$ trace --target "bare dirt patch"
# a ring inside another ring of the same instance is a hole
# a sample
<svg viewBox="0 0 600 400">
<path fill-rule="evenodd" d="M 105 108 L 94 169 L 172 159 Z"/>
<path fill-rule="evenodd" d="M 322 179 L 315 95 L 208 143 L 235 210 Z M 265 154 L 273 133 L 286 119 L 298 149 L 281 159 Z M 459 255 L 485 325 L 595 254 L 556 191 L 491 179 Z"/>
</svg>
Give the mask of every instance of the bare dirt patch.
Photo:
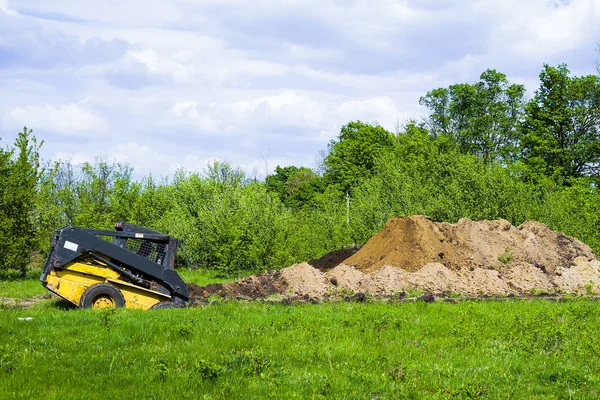
<svg viewBox="0 0 600 400">
<path fill-rule="evenodd" d="M 30 297 L 24 298 L 18 299 L 20 298 L 0 298 L 0 309 L 5 308 L 28 308 L 47 300 L 52 298 L 52 295 L 48 294 L 38 295 Z"/>
</svg>

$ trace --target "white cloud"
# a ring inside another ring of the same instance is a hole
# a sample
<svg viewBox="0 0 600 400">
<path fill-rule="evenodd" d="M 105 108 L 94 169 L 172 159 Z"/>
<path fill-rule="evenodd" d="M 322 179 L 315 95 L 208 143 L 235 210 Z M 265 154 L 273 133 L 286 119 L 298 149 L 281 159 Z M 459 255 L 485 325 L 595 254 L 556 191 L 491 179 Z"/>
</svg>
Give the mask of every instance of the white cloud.
<svg viewBox="0 0 600 400">
<path fill-rule="evenodd" d="M 136 0 L 120 1 L 122 0 L 86 1 L 56 0 L 49 2 L 34 0 L 18 0 L 19 7 L 28 10 L 34 10 L 43 14 L 50 14 L 50 18 L 80 19 L 90 21 L 96 21 L 101 23 L 134 25 L 143 26 L 175 22 L 181 19 L 184 13 L 181 9 L 181 3 L 158 1 Z"/>
<path fill-rule="evenodd" d="M 343 58 L 341 52 L 337 49 L 328 49 L 312 48 L 307 46 L 296 44 L 285 44 L 284 49 L 295 59 L 303 63 L 309 62 L 320 61 L 326 61 L 339 60 Z"/>
<path fill-rule="evenodd" d="M 518 5 L 510 1 L 503 13 L 510 13 L 513 18 L 505 18 L 495 30 L 492 45 L 512 48 L 522 56 L 529 57 L 544 58 L 582 46 L 592 37 L 600 35 L 600 27 L 597 23 L 600 19 L 600 4 L 595 0 L 578 0 L 567 3 L 560 3 L 545 1 L 536 1 L 526 5 L 519 0 Z M 521 5 L 525 5 L 525 12 L 523 12 Z M 510 12 L 508 10 L 510 6 L 514 7 Z"/>
<path fill-rule="evenodd" d="M 179 101 L 171 109 L 172 114 L 183 121 L 189 123 L 199 130 L 213 132 L 219 129 L 221 125 L 219 121 L 215 120 L 209 116 L 205 115 L 203 111 L 200 110 L 197 101 Z"/>
<path fill-rule="evenodd" d="M 9 0 L 0 0 L 0 12 L 3 12 L 9 15 L 12 15 L 15 16 L 19 14 L 15 11 L 9 8 L 8 1 Z"/>
<path fill-rule="evenodd" d="M 219 159 L 216 157 L 203 157 L 191 154 L 173 154 L 135 142 L 127 142 L 112 146 L 109 151 L 109 159 L 135 166 L 137 173 L 143 175 L 152 174 L 158 176 L 166 176 L 172 174 L 179 169 L 183 169 L 189 171 L 202 171 L 209 164 Z M 157 163 L 158 159 L 163 162 Z"/>
<path fill-rule="evenodd" d="M 224 159 L 249 171 L 264 171 L 264 157 L 270 158 L 269 165 L 309 164 L 326 142 L 338 134 L 340 126 L 352 120 L 377 121 L 390 131 L 411 117 L 419 118 L 422 112 L 417 100 L 429 90 L 459 82 L 474 82 L 487 67 L 500 70 L 512 81 L 527 83 L 529 91 L 535 88 L 542 63 L 566 62 L 576 72 L 593 73 L 594 45 L 600 34 L 600 3 L 596 0 L 505 0 L 447 0 L 300 1 L 176 0 L 169 2 L 150 0 L 91 2 L 20 0 L 0 0 L 0 86 L 6 95 L 0 97 L 0 116 L 9 129 L 27 123 L 45 140 L 44 155 L 51 158 L 59 153 L 90 161 L 103 154 L 133 165 L 139 175 L 151 172 L 169 173 L 179 166 L 201 170 L 209 160 Z M 78 101 L 82 98 L 94 99 L 87 103 Z"/>
<path fill-rule="evenodd" d="M 44 22 L 10 10 L 5 12 L 0 10 L 0 66 L 14 69 L 25 68 L 49 69 L 58 65 L 70 68 L 83 65 L 113 61 L 122 56 L 129 46 L 125 40 L 102 40 L 97 37 L 92 37 L 85 39 L 72 34 L 68 34 Z M 6 2 L 3 7 L 7 7 Z"/>
<path fill-rule="evenodd" d="M 61 151 L 54 154 L 53 160 L 58 160 L 69 161 L 72 165 L 77 166 L 86 163 L 93 163 L 95 160 L 100 159 L 110 163 L 124 163 L 135 167 L 135 173 L 137 177 L 147 176 L 151 174 L 159 177 L 165 177 L 174 173 L 178 170 L 182 169 L 186 171 L 203 171 L 208 165 L 221 160 L 218 156 L 200 156 L 188 153 L 184 154 L 185 149 L 179 149 L 180 154 L 174 154 L 171 152 L 156 148 L 155 146 L 149 146 L 136 142 L 126 142 L 114 144 L 107 148 L 106 151 L 83 151 L 67 152 Z"/>
<path fill-rule="evenodd" d="M 345 102 L 339 105 L 336 110 L 336 117 L 343 123 L 354 120 L 361 120 L 365 122 L 377 122 L 392 132 L 397 121 L 401 121 L 408 116 L 400 112 L 397 107 L 395 102 L 389 97 L 385 96 L 378 97 L 364 100 L 353 100 Z M 334 129 L 339 132 L 339 125 Z"/>
<path fill-rule="evenodd" d="M 409 117 L 404 113 L 399 111 L 394 100 L 387 96 L 337 102 L 320 100 L 309 95 L 292 91 L 284 91 L 278 94 L 227 103 L 213 103 L 202 106 L 198 101 L 179 101 L 172 107 L 171 112 L 181 121 L 204 131 L 226 133 L 233 136 L 245 136 L 252 135 L 252 129 L 260 136 L 279 132 L 287 128 L 301 131 L 306 139 L 322 141 L 331 139 L 336 135 L 343 124 L 353 120 L 361 120 L 367 122 L 378 122 L 387 129 L 394 130 L 397 120 L 402 121 Z"/>
<path fill-rule="evenodd" d="M 238 124 L 243 125 L 252 121 L 260 125 L 281 127 L 282 126 L 302 126 L 315 128 L 322 122 L 324 110 L 324 105 L 312 99 L 308 96 L 299 94 L 293 91 L 285 91 L 275 95 L 261 97 L 247 101 L 237 101 L 230 104 L 226 104 L 219 106 L 220 110 L 225 114 L 230 114 Z"/>
<path fill-rule="evenodd" d="M 128 55 L 135 60 L 146 65 L 151 73 L 153 73 L 165 76 L 172 76 L 177 81 L 185 82 L 189 80 L 191 76 L 191 67 L 173 59 L 167 59 L 161 58 L 157 52 L 151 49 L 148 49 L 136 52 L 132 52 Z"/>
<path fill-rule="evenodd" d="M 70 103 L 56 106 L 51 104 L 41 105 L 33 105 L 22 107 L 16 107 L 9 111 L 7 118 L 10 124 L 18 126 L 35 126 L 38 131 L 53 132 L 66 135 L 79 136 L 88 136 L 92 133 L 107 130 L 109 126 L 108 122 L 88 110 L 81 104 Z"/>
</svg>

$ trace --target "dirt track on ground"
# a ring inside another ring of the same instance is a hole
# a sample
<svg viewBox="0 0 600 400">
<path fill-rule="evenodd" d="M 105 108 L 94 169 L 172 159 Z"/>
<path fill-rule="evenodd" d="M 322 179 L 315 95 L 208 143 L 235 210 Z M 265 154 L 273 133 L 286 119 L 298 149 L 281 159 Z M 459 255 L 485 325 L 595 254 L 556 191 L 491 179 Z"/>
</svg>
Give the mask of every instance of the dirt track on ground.
<svg viewBox="0 0 600 400">
<path fill-rule="evenodd" d="M 0 309 L 5 308 L 28 308 L 40 303 L 46 300 L 53 298 L 52 294 L 46 294 L 42 295 L 38 295 L 25 298 L 16 298 L 0 297 Z"/>
<path fill-rule="evenodd" d="M 568 293 L 589 294 L 600 289 L 600 262 L 589 247 L 580 241 L 550 229 L 538 222 L 528 221 L 517 227 L 504 220 L 488 221 L 474 221 L 463 218 L 455 224 L 438 223 L 423 215 L 390 219 L 382 231 L 373 236 L 360 250 L 352 249 L 339 250 L 312 261 L 291 266 L 278 271 L 270 271 L 225 284 L 214 284 L 203 287 L 189 285 L 192 302 L 201 302 L 213 295 L 239 299 L 262 299 L 272 297 L 291 300 L 312 299 L 317 301 L 345 297 L 370 295 L 378 297 L 401 296 L 407 293 L 418 293 L 435 296 L 460 296 L 478 297 L 540 294 L 559 295 Z"/>
</svg>

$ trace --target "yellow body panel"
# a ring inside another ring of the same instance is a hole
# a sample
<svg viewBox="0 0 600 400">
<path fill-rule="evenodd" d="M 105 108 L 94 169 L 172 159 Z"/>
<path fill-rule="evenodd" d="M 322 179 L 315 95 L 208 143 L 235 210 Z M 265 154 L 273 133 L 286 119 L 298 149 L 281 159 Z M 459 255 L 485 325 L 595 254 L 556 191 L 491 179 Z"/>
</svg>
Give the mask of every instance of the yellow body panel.
<svg viewBox="0 0 600 400">
<path fill-rule="evenodd" d="M 77 306 L 80 306 L 82 296 L 86 289 L 94 284 L 103 283 L 110 283 L 119 289 L 122 293 L 125 300 L 125 307 L 143 309 L 148 309 L 162 301 L 170 301 L 171 297 L 162 293 L 141 287 L 125 281 L 121 280 L 119 273 L 100 264 L 90 264 L 78 262 L 72 262 L 59 269 L 53 269 L 47 277 L 44 284 L 48 289 Z M 100 301 L 94 308 L 100 308 L 113 307 L 109 303 Z"/>
</svg>

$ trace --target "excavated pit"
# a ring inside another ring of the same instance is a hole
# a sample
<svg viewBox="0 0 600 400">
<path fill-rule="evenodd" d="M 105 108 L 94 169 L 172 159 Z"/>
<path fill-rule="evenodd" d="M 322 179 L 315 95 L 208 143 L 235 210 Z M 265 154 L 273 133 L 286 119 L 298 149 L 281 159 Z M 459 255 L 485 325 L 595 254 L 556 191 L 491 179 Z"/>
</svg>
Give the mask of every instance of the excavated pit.
<svg viewBox="0 0 600 400">
<path fill-rule="evenodd" d="M 436 222 L 425 216 L 391 218 L 383 230 L 375 235 L 358 251 L 354 248 L 339 250 L 307 263 L 296 264 L 278 271 L 271 271 L 247 277 L 235 282 L 200 287 L 192 284 L 189 288 L 192 303 L 201 302 L 213 295 L 238 299 L 261 299 L 273 297 L 281 299 L 318 301 L 343 297 L 363 298 L 368 294 L 376 297 L 405 296 L 408 292 L 437 296 L 458 296 L 479 297 L 546 294 L 551 295 L 592 293 L 600 289 L 600 262 L 589 246 L 576 239 L 550 229 L 539 222 L 528 221 L 516 227 L 504 220 L 486 221 L 459 220 L 456 224 Z"/>
</svg>

